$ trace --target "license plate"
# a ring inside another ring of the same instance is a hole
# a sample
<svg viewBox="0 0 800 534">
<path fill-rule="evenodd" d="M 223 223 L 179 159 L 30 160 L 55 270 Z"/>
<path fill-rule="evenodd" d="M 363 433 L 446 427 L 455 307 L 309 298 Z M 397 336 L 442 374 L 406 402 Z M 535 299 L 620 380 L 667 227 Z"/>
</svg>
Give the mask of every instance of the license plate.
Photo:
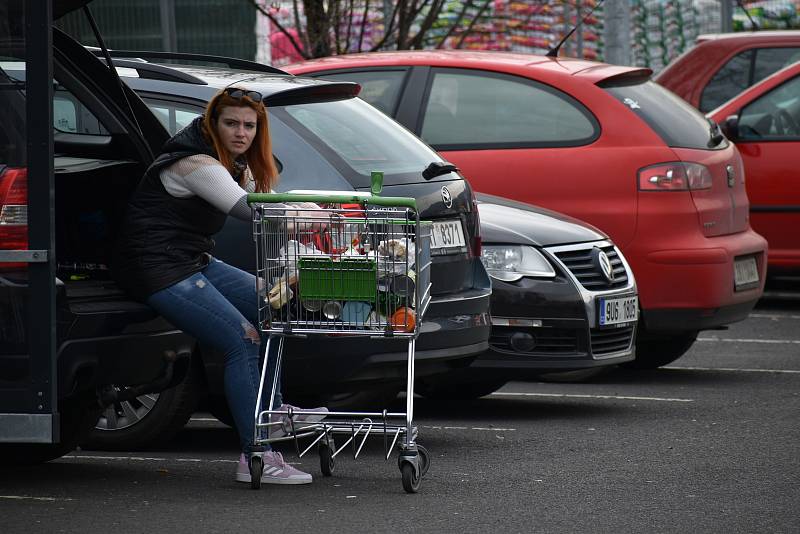
<svg viewBox="0 0 800 534">
<path fill-rule="evenodd" d="M 439 221 L 433 221 L 431 231 L 431 249 L 437 249 L 461 248 L 465 246 L 465 241 L 461 221 L 457 219 L 453 220 Z"/>
<path fill-rule="evenodd" d="M 734 265 L 735 289 L 738 290 L 747 288 L 757 284 L 759 281 L 759 277 L 756 260 L 754 257 L 746 257 L 748 258 L 736 259 Z"/>
<path fill-rule="evenodd" d="M 598 298 L 598 324 L 601 326 L 608 326 L 626 323 L 635 322 L 638 318 L 638 300 L 636 296 L 631 297 L 613 298 Z"/>
</svg>

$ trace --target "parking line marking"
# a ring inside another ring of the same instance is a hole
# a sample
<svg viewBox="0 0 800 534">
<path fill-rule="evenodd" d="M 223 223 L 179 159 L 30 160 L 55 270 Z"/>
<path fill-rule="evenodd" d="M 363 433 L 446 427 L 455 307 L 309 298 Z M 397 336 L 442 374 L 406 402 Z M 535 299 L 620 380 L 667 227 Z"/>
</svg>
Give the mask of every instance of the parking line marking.
<svg viewBox="0 0 800 534">
<path fill-rule="evenodd" d="M 789 315 L 775 314 L 771 314 L 751 313 L 748 317 L 758 318 L 781 319 L 800 319 L 800 315 Z"/>
<path fill-rule="evenodd" d="M 666 402 L 693 402 L 694 399 L 671 398 L 649 397 L 627 396 L 598 395 L 578 394 L 562 394 L 540 393 L 505 392 L 497 392 L 490 394 L 493 396 L 513 396 L 536 397 L 578 398 L 587 399 L 604 399 L 627 400 L 661 401 Z"/>
<path fill-rule="evenodd" d="M 711 341 L 715 342 L 719 341 L 724 342 L 755 343 L 772 344 L 800 344 L 800 340 L 786 340 L 764 339 L 735 338 L 722 338 L 715 336 L 698 338 L 697 341 Z"/>
<path fill-rule="evenodd" d="M 743 372 L 771 373 L 784 374 L 800 374 L 800 370 L 763 369 L 747 368 L 718 368 L 696 367 L 672 366 L 668 366 L 661 369 L 674 370 L 686 370 L 709 371 Z"/>
<path fill-rule="evenodd" d="M 184 458 L 149 457 L 123 456 L 80 455 L 66 455 L 61 458 L 72 459 L 107 460 L 120 461 L 151 462 L 166 462 L 170 461 L 185 462 L 208 463 L 238 463 L 238 460 L 214 459 Z"/>
<path fill-rule="evenodd" d="M 75 500 L 70 498 L 41 497 L 30 496 L 4 495 L 0 495 L 0 499 L 17 500 L 24 500 L 45 501 L 49 502 L 62 501 L 70 501 Z"/>
<path fill-rule="evenodd" d="M 437 430 L 465 430 L 488 431 L 516 431 L 516 428 L 488 427 L 478 427 L 456 426 L 449 426 L 427 425 L 421 425 L 421 429 L 422 428 Z"/>
</svg>

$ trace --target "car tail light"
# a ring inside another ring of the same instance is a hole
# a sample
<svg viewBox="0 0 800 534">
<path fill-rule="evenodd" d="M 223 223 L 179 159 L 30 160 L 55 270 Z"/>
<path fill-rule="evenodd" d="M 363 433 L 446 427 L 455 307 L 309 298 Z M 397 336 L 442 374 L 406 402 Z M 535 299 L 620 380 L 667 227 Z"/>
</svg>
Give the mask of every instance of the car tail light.
<svg viewBox="0 0 800 534">
<path fill-rule="evenodd" d="M 27 206 L 28 198 L 27 175 L 26 169 L 7 169 L 0 177 L 0 250 L 28 250 L 28 227 Z M 27 265 L 23 263 L 5 263 L 0 265 L 0 269 L 20 268 Z"/>
<path fill-rule="evenodd" d="M 712 185 L 712 177 L 708 168 L 701 164 L 680 162 L 671 162 L 651 166 L 643 168 L 638 171 L 638 186 L 640 191 L 680 191 L 710 189 Z"/>
</svg>

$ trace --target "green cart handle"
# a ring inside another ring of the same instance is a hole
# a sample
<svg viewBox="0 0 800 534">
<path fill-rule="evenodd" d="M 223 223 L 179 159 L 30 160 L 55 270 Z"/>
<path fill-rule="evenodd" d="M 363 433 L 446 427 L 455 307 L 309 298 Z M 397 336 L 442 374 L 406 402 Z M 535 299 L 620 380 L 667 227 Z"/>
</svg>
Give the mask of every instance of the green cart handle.
<svg viewBox="0 0 800 534">
<path fill-rule="evenodd" d="M 246 196 L 248 204 L 261 203 L 278 203 L 301 202 L 347 204 L 350 203 L 357 203 L 363 205 L 374 205 L 388 207 L 405 207 L 417 211 L 416 199 L 408 197 L 387 197 L 368 195 L 370 194 L 347 193 L 343 192 L 342 194 L 318 194 L 296 193 L 250 193 Z"/>
</svg>

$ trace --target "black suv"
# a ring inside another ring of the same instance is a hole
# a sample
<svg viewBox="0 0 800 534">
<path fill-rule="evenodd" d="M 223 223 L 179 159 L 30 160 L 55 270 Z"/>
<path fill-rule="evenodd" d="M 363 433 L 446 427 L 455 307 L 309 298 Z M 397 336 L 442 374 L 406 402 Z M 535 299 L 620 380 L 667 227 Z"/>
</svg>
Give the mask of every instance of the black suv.
<svg viewBox="0 0 800 534">
<path fill-rule="evenodd" d="M 432 375 L 465 365 L 488 347 L 490 282 L 481 261 L 476 202 L 467 181 L 441 164 L 441 157 L 407 131 L 357 98 L 357 85 L 300 79 L 264 65 L 216 58 L 228 64 L 220 68 L 160 66 L 133 59 L 113 60 L 125 83 L 120 84 L 106 64 L 69 37 L 53 29 L 55 183 L 55 234 L 58 397 L 61 401 L 62 446 L 45 446 L 28 460 L 47 460 L 69 451 L 82 432 L 95 423 L 100 403 L 105 408 L 89 443 L 109 448 L 142 446 L 179 430 L 203 396 L 218 416 L 226 419 L 222 393 L 223 356 L 204 349 L 142 305 L 125 297 L 108 276 L 108 255 L 128 198 L 150 161 L 171 132 L 197 114 L 215 92 L 236 80 L 262 93 L 269 110 L 274 153 L 280 167 L 282 189 L 368 190 L 370 170 L 384 171 L 384 195 L 415 196 L 422 217 L 445 229 L 456 230 L 455 239 L 445 232 L 433 240 L 432 298 L 416 347 L 416 376 Z M 328 340 L 293 339 L 288 342 L 284 381 L 289 399 L 350 396 L 351 402 L 366 401 L 367 394 L 394 395 L 405 385 L 406 348 L 403 342 L 334 337 Z M 16 148 L 24 143 L 24 56 L 4 50 L 0 76 L 18 90 L 2 91 L 3 134 L 0 157 L 0 210 L 11 221 L 12 233 L 0 231 L 0 249 L 23 249 L 26 224 L 26 157 Z M 28 289 L 25 265 L 0 263 L 0 387 L 24 384 L 30 376 L 28 326 L 24 319 Z M 231 219 L 216 240 L 215 256 L 251 271 L 256 266 L 253 247 L 242 247 L 242 235 L 252 232 L 249 224 Z M 65 417 L 74 405 L 74 421 Z"/>
</svg>

